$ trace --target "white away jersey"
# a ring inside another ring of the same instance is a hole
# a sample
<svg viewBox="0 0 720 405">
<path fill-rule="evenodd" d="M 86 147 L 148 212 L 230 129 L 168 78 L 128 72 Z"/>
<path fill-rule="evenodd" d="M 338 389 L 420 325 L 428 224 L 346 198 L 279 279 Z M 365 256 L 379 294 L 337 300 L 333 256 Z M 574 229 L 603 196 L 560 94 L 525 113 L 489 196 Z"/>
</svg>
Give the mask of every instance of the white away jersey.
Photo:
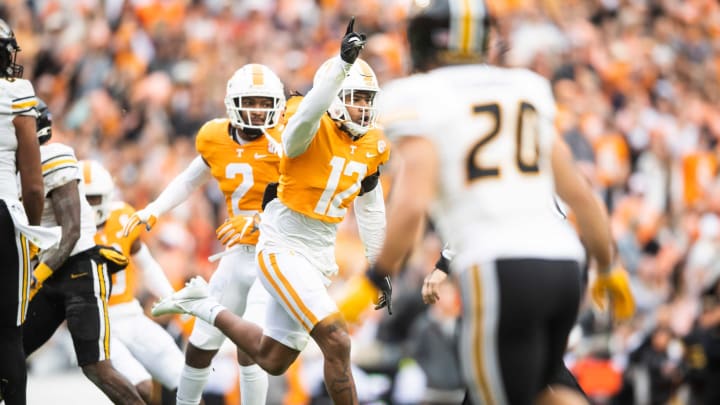
<svg viewBox="0 0 720 405">
<path fill-rule="evenodd" d="M 555 105 L 549 81 L 526 69 L 508 69 L 482 65 L 460 65 L 445 67 L 394 81 L 384 87 L 379 100 L 380 121 L 388 138 L 393 142 L 404 136 L 423 136 L 433 142 L 440 160 L 438 194 L 430 213 L 443 239 L 458 252 L 455 264 L 461 268 L 468 263 L 503 257 L 564 258 L 581 260 L 582 248 L 573 229 L 557 215 L 554 205 L 554 185 L 550 158 L 555 135 L 554 125 Z"/>
<path fill-rule="evenodd" d="M 0 78 L 0 199 L 9 200 L 19 200 L 19 187 L 17 181 L 16 155 L 17 141 L 13 119 L 18 115 L 25 115 L 36 116 L 35 108 L 37 101 L 32 85 L 29 81 L 21 79 L 8 80 Z"/>
<path fill-rule="evenodd" d="M 70 255 L 86 250 L 95 245 L 94 236 L 96 229 L 92 209 L 86 199 L 83 188 L 82 173 L 80 169 L 73 149 L 61 143 L 52 143 L 40 146 L 44 189 L 46 197 L 41 219 L 41 225 L 46 227 L 59 225 L 55 217 L 51 199 L 47 197 L 51 191 L 72 181 L 79 181 L 79 186 L 81 209 L 81 231 L 80 236 Z"/>
</svg>

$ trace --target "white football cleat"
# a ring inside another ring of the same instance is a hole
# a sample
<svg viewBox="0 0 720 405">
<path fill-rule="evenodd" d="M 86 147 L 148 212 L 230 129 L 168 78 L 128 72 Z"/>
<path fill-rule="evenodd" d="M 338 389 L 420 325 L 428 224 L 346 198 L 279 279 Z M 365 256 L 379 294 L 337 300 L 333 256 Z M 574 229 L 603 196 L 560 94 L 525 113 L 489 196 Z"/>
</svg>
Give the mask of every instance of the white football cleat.
<svg viewBox="0 0 720 405">
<path fill-rule="evenodd" d="M 215 317 L 223 308 L 214 297 L 210 296 L 208 283 L 201 277 L 197 276 L 186 283 L 184 288 L 162 299 L 153 305 L 151 312 L 153 316 L 159 316 L 167 314 L 188 314 L 193 315 L 213 325 L 213 322 Z"/>
</svg>

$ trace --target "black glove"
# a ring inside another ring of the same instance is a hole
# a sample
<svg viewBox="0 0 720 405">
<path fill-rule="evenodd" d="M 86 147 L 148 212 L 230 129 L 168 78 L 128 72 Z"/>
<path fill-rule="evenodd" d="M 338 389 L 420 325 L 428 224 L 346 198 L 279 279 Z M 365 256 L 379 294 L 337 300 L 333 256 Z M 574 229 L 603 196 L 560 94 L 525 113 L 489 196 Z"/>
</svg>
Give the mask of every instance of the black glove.
<svg viewBox="0 0 720 405">
<path fill-rule="evenodd" d="M 380 295 L 374 309 L 377 310 L 387 307 L 388 314 L 392 316 L 392 286 L 390 277 L 386 275 L 380 274 L 375 266 L 373 266 L 366 271 L 366 276 L 380 291 Z"/>
<path fill-rule="evenodd" d="M 345 35 L 342 40 L 340 56 L 342 60 L 349 64 L 353 64 L 359 56 L 360 50 L 366 45 L 366 35 L 363 33 L 358 33 L 353 31 L 355 18 L 353 15 L 348 25 Z"/>
</svg>

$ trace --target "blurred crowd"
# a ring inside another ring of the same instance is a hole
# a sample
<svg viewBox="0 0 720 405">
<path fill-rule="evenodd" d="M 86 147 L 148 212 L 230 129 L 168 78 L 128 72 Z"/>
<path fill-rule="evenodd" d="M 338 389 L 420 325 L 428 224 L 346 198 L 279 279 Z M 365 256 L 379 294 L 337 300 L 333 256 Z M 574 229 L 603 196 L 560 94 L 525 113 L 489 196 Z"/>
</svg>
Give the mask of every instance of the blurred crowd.
<svg viewBox="0 0 720 405">
<path fill-rule="evenodd" d="M 596 403 L 647 404 L 720 404 L 720 207 L 718 171 L 720 128 L 720 4 L 715 0 L 487 0 L 497 19 L 501 35 L 490 45 L 505 65 L 529 67 L 552 80 L 558 106 L 557 127 L 610 212 L 619 261 L 630 273 L 638 311 L 633 321 L 619 325 L 585 303 L 570 341 L 567 360 L 582 386 Z M 98 160 L 115 176 L 118 197 L 141 209 L 195 157 L 194 134 L 206 120 L 225 116 L 223 101 L 226 82 L 234 70 L 249 62 L 265 63 L 279 75 L 288 92 L 309 90 L 316 67 L 338 51 L 338 37 L 350 15 L 357 16 L 356 26 L 370 36 L 362 56 L 375 70 L 381 84 L 409 72 L 404 45 L 404 19 L 409 0 L 4 0 L 0 5 L 0 16 L 12 25 L 22 49 L 19 58 L 38 95 L 46 101 L 54 115 L 54 140 L 73 145 L 79 158 Z M 394 403 L 454 403 L 462 393 L 452 354 L 459 307 L 456 289 L 449 283 L 439 305 L 427 309 L 418 293 L 424 275 L 430 271 L 442 244 L 430 230 L 418 238 L 418 246 L 398 282 L 396 313 L 392 318 L 369 312 L 365 324 L 356 326 L 353 351 L 358 369 L 358 392 L 370 400 L 383 396 Z M 225 219 L 224 201 L 215 184 L 209 183 L 144 236 L 176 288 L 196 273 L 208 278 L 215 266 L 206 257 L 222 249 L 213 231 Z M 323 402 L 319 354 L 309 348 L 284 379 L 274 380 L 273 400 L 291 404 Z M 342 224 L 337 251 L 341 280 L 366 266 L 352 215 Z M 217 377 L 217 391 L 229 399 L 238 378 Z M 189 329 L 185 318 L 165 320 L 181 341 Z M 235 374 L 230 350 L 226 374 Z"/>
</svg>

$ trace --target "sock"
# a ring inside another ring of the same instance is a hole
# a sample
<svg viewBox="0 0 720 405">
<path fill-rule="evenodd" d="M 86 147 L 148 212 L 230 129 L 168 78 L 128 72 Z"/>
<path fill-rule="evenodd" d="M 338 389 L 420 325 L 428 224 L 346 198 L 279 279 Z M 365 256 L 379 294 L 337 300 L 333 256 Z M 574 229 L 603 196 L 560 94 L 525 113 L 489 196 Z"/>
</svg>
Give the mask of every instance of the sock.
<svg viewBox="0 0 720 405">
<path fill-rule="evenodd" d="M 179 384 L 177 389 L 176 404 L 179 405 L 195 405 L 199 404 L 202 397 L 202 393 L 211 372 L 211 367 L 204 368 L 200 369 L 189 366 L 186 363 L 181 373 Z"/>
<path fill-rule="evenodd" d="M 266 402 L 268 387 L 268 375 L 258 364 L 248 366 L 240 366 L 240 373 L 241 397 L 241 403 L 244 405 L 264 405 Z"/>
</svg>

